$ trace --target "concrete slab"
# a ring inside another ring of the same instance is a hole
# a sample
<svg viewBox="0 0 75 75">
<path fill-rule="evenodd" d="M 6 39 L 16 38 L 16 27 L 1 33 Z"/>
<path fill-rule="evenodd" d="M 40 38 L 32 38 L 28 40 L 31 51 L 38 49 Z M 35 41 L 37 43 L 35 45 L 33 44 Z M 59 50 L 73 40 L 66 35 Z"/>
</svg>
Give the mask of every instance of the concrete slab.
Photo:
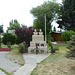
<svg viewBox="0 0 75 75">
<path fill-rule="evenodd" d="M 8 72 L 12 72 L 20 68 L 20 65 L 16 64 L 18 63 L 13 63 L 13 62 L 5 58 L 5 55 L 9 53 L 10 52 L 0 52 L 0 68 L 1 68 L 7 71 Z"/>
<path fill-rule="evenodd" d="M 33 54 L 23 54 L 24 59 L 25 61 L 25 65 L 18 69 L 14 74 L 15 75 L 30 75 L 30 74 L 37 65 L 37 63 L 41 62 L 43 60 L 49 56 L 51 54 L 49 53 L 47 54 L 37 54 L 39 55 Z"/>
<path fill-rule="evenodd" d="M 0 70 L 0 75 L 7 75 L 5 73 Z"/>
</svg>

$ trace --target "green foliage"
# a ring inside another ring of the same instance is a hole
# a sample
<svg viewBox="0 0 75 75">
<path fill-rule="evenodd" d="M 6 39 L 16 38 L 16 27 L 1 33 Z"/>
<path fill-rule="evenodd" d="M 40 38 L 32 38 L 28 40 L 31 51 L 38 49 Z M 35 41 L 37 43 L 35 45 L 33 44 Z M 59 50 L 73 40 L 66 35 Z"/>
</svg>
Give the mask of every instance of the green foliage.
<svg viewBox="0 0 75 75">
<path fill-rule="evenodd" d="M 56 32 L 56 27 L 54 25 L 53 31 Z"/>
<path fill-rule="evenodd" d="M 2 43 L 2 38 L 4 37 L 1 37 L 1 41 Z"/>
<path fill-rule="evenodd" d="M 51 52 L 55 53 L 55 52 L 59 50 L 59 47 L 55 45 L 54 46 L 50 40 L 48 43 L 48 49 L 52 51 Z M 50 47 L 51 47 L 51 48 L 50 49 Z"/>
<path fill-rule="evenodd" d="M 69 49 L 69 50 L 66 56 L 69 57 L 75 57 L 75 35 L 72 35 L 71 39 L 68 44 L 69 44 L 67 48 Z"/>
<path fill-rule="evenodd" d="M 51 46 L 52 46 L 52 42 L 50 41 L 48 41 L 48 45 Z"/>
<path fill-rule="evenodd" d="M 3 33 L 3 25 L 0 25 L 0 33 Z"/>
<path fill-rule="evenodd" d="M 34 23 L 34 28 L 38 29 L 42 29 L 43 33 L 45 33 L 45 25 L 44 27 L 45 23 L 45 21 L 44 17 L 46 13 L 46 21 L 47 27 L 46 25 L 47 29 L 47 35 L 49 35 L 49 33 L 52 27 L 51 24 L 54 19 L 54 17 L 57 17 L 55 15 L 59 13 L 60 8 L 59 4 L 53 2 L 47 1 L 49 2 L 45 2 L 41 5 L 36 7 L 37 8 L 32 8 L 31 12 L 30 10 L 31 14 L 33 14 L 33 15 L 36 19 L 35 18 L 33 25 Z"/>
<path fill-rule="evenodd" d="M 11 42 L 8 42 L 7 44 L 8 48 L 11 48 Z"/>
<path fill-rule="evenodd" d="M 25 47 L 23 43 L 19 44 L 18 48 L 20 53 L 24 53 L 25 51 Z"/>
<path fill-rule="evenodd" d="M 17 35 L 15 36 L 16 38 L 16 44 L 20 44 L 21 42 L 21 41 Z"/>
<path fill-rule="evenodd" d="M 53 41 L 52 42 L 55 40 L 51 37 L 52 36 L 48 37 L 47 42 Z"/>
<path fill-rule="evenodd" d="M 53 53 L 56 53 L 54 52 L 59 51 L 59 47 L 58 46 L 54 46 L 53 49 Z"/>
<path fill-rule="evenodd" d="M 11 30 L 17 28 L 15 27 L 20 27 L 20 26 L 19 22 L 15 19 L 16 20 L 11 20 L 10 23 L 10 27 L 8 27 L 8 30 Z"/>
<path fill-rule="evenodd" d="M 10 45 L 14 45 L 16 42 L 16 38 L 14 34 L 6 33 L 4 33 L 3 36 L 2 40 L 3 44 L 8 45 L 9 45 L 10 48 Z"/>
<path fill-rule="evenodd" d="M 63 5 L 61 7 L 61 13 L 59 17 L 59 20 L 56 22 L 58 23 L 60 28 L 64 28 L 66 30 L 71 30 L 75 31 L 75 0 L 64 0 L 63 3 Z M 61 19 L 61 20 L 60 21 L 60 19 Z"/>
<path fill-rule="evenodd" d="M 0 25 L 0 48 L 1 46 L 1 33 L 3 33 L 3 25 Z"/>
<path fill-rule="evenodd" d="M 3 69 L 1 67 L 0 70 L 4 72 L 5 74 L 10 75 L 12 75 Z"/>
<path fill-rule="evenodd" d="M 64 34 L 63 32 L 61 36 L 64 41 L 70 41 L 70 37 L 73 35 L 75 35 L 75 32 L 70 30 L 71 31 L 65 31 Z"/>
<path fill-rule="evenodd" d="M 15 41 L 16 44 L 20 44 L 21 42 L 21 40 L 19 38 L 16 34 L 13 34 L 15 37 L 16 38 Z"/>
</svg>

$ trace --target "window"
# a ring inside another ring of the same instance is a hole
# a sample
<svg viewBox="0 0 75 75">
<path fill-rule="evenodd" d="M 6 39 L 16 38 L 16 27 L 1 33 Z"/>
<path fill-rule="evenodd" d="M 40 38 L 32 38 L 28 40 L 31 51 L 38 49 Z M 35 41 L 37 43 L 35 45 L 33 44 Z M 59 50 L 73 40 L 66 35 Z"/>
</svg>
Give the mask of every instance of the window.
<svg viewBox="0 0 75 75">
<path fill-rule="evenodd" d="M 36 43 L 36 46 L 39 46 L 39 43 Z"/>
<path fill-rule="evenodd" d="M 41 44 L 41 46 L 44 46 L 44 44 Z"/>
</svg>

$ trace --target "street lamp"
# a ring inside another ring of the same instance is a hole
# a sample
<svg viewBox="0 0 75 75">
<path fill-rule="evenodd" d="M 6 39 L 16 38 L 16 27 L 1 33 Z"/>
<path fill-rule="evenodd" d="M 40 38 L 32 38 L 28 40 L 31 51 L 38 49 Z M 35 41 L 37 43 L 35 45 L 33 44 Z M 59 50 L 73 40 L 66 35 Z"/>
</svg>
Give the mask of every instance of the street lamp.
<svg viewBox="0 0 75 75">
<path fill-rule="evenodd" d="M 45 43 L 46 41 L 46 14 L 44 15 L 45 19 Z"/>
</svg>

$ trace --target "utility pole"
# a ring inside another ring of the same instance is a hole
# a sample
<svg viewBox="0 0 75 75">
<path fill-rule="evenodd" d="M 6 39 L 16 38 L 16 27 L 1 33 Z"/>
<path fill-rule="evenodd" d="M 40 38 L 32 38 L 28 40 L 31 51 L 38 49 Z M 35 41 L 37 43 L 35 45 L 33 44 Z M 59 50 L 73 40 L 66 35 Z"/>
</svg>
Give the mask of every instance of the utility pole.
<svg viewBox="0 0 75 75">
<path fill-rule="evenodd" d="M 46 41 L 46 14 L 44 15 L 45 19 L 45 43 Z"/>
</svg>

